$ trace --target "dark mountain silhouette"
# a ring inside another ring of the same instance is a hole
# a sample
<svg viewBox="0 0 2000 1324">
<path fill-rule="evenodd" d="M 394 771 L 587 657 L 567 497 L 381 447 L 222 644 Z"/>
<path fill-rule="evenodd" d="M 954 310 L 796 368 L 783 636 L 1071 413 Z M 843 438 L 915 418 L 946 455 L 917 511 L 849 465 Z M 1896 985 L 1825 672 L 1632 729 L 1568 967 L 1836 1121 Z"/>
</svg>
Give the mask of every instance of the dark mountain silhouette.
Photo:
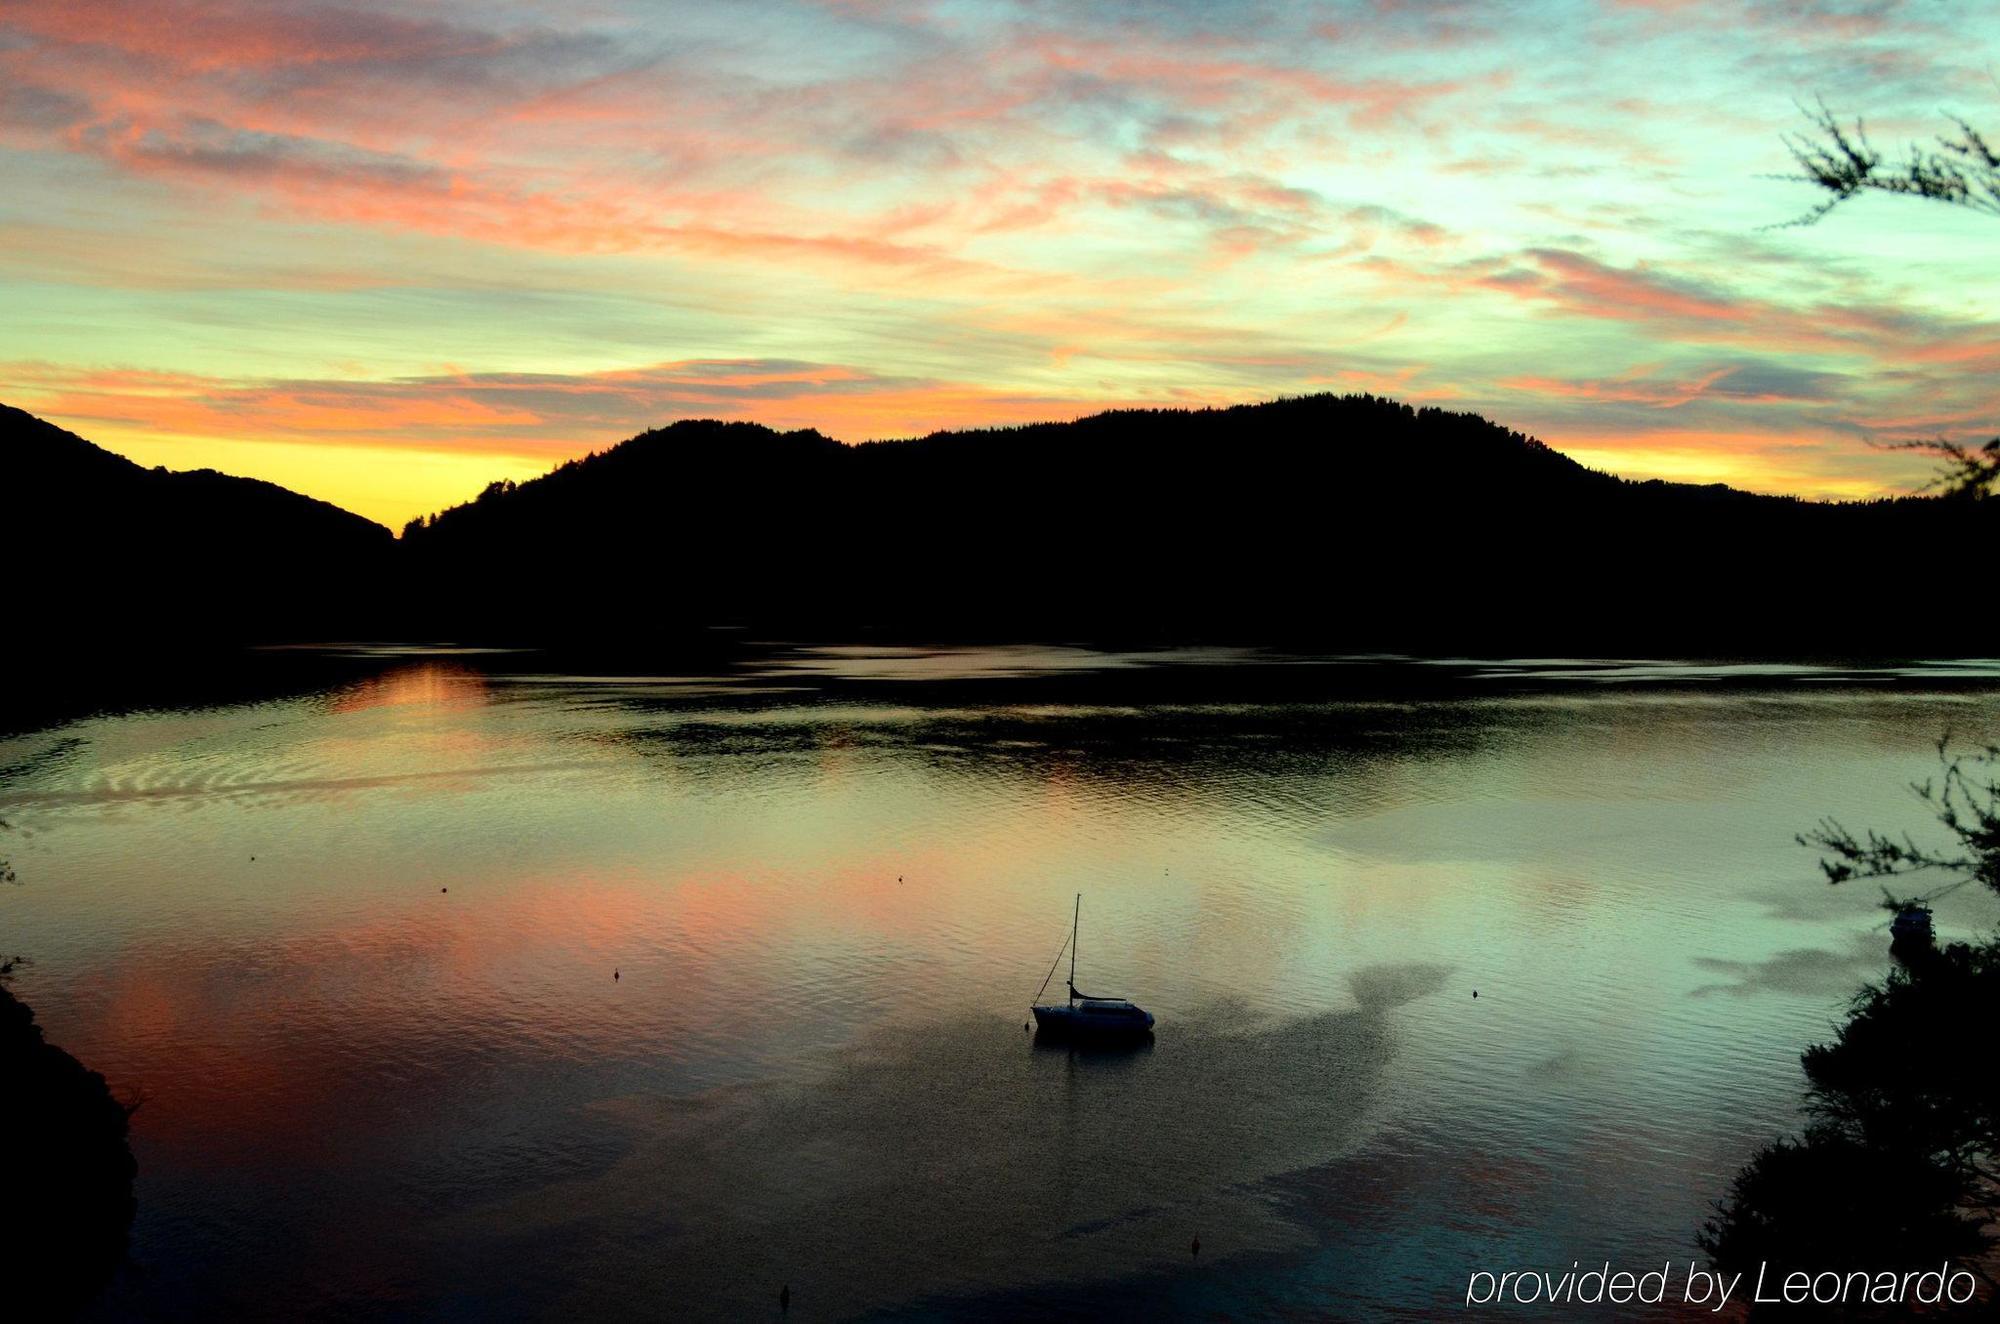
<svg viewBox="0 0 2000 1324">
<path fill-rule="evenodd" d="M 1226 409 L 1115 411 L 1077 421 L 846 446 L 809 431 L 781 433 L 749 423 L 685 422 L 644 434 L 522 485 L 503 484 L 405 530 L 406 571 L 424 591 L 413 629 L 499 638 L 655 638 L 692 624 L 729 623 L 802 631 L 1255 639 L 1388 649 L 1870 653 L 1929 647 L 1962 652 L 1993 636 L 1985 614 L 1931 567 L 1993 538 L 1998 504 L 1910 498 L 1838 505 L 1662 482 L 1629 482 L 1585 468 L 1534 440 L 1477 417 L 1362 396 L 1320 396 Z M 1871 623 L 1895 618 L 1895 633 L 1870 638 Z"/>
<path fill-rule="evenodd" d="M 0 408 L 0 474 L 16 536 L 15 637 L 215 643 L 366 636 L 602 645 L 686 643 L 718 623 L 798 634 L 1250 641 L 1406 651 L 1894 654 L 1991 650 L 1996 627 L 1951 569 L 2000 532 L 2000 502 L 1909 498 L 1840 505 L 1609 476 L 1479 417 L 1361 396 L 1318 396 L 1224 409 L 1115 411 L 1077 421 L 846 446 L 816 433 L 710 421 L 679 422 L 410 525 L 400 543 L 366 520 L 269 484 L 215 474 L 145 470 L 18 410 Z"/>
<path fill-rule="evenodd" d="M 10 645 L 17 651 L 71 651 L 77 644 L 116 640 L 134 644 L 229 643 L 338 636 L 379 620 L 387 559 L 396 549 L 390 531 L 347 511 L 269 483 L 206 471 L 175 472 L 144 468 L 18 409 L 0 406 L 0 484 L 11 545 L 8 610 Z"/>
</svg>

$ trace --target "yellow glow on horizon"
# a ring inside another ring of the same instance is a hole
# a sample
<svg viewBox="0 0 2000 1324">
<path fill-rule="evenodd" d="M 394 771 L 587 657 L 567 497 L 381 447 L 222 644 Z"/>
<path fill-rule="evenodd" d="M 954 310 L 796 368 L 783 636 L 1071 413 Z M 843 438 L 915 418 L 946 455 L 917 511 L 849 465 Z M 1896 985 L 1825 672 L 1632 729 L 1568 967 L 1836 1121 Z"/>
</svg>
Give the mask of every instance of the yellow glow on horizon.
<svg viewBox="0 0 2000 1324">
<path fill-rule="evenodd" d="M 236 476 L 261 479 L 331 503 L 400 532 L 407 520 L 470 500 L 491 482 L 505 479 L 520 482 L 540 476 L 567 457 L 553 456 L 546 461 L 517 455 L 484 452 L 450 453 L 406 448 L 153 436 L 102 429 L 87 439 L 145 466 L 184 470 L 208 468 Z"/>
<path fill-rule="evenodd" d="M 1472 411 L 1614 472 L 1820 496 L 1883 495 L 1922 482 L 1923 460 L 1870 449 L 1868 441 L 1985 440 L 2000 414 L 2000 329 L 1987 219 L 1972 210 L 1866 198 L 1813 226 L 1783 227 L 1817 199 L 1783 174 L 1799 93 L 1905 141 L 1952 129 L 1939 108 L 1990 104 L 1991 43 L 1937 40 L 1938 30 L 1981 31 L 1972 0 L 1869 7 L 1865 18 L 1798 24 L 1774 7 L 1644 3 L 1484 6 L 1356 5 L 1329 24 L 1325 6 L 1155 6 L 779 4 L 732 23 L 703 6 L 424 3 L 422 21 L 390 21 L 398 6 L 173 0 L 170 20 L 135 22 L 128 0 L 11 0 L 1 13 L 0 398 L 145 462 L 256 475 L 395 525 L 679 418 L 746 420 L 856 441 L 1077 417 L 1126 405 L 1203 405 L 1352 389 Z M 1743 49 L 1819 72 L 1812 88 L 1787 89 Z M 1666 59 L 1679 96 L 1637 98 Z"/>
<path fill-rule="evenodd" d="M 470 500 L 495 480 L 525 482 L 545 474 L 568 459 L 606 448 L 622 438 L 585 442 L 538 454 L 483 446 L 456 451 L 356 442 L 269 441 L 155 433 L 53 415 L 49 420 L 146 467 L 217 470 L 230 475 L 262 479 L 341 507 L 399 532 L 408 521 Z M 1829 472 L 1813 463 L 1821 437 L 1761 434 L 1722 434 L 1694 430 L 1638 434 L 1630 439 L 1602 433 L 1574 440 L 1544 435 L 1552 448 L 1589 467 L 1632 480 L 1656 479 L 1695 484 L 1722 483 L 1741 490 L 1824 500 L 1868 499 L 1914 491 L 1921 480 L 1921 459 L 1884 456 L 1906 480 L 1880 469 L 1849 473 Z M 838 426 L 846 441 L 894 432 L 870 427 L 866 413 L 835 408 L 830 418 L 805 418 L 791 405 L 755 421 L 780 428 L 816 426 L 831 435 Z M 955 401 L 969 416 L 938 422 L 950 427 L 969 428 L 1078 417 L 1098 408 L 1029 408 L 992 418 L 976 417 L 983 400 Z M 901 401 L 891 400 L 890 417 L 905 423 Z"/>
<path fill-rule="evenodd" d="M 1862 500 L 1900 494 L 1913 488 L 1884 483 L 1883 474 L 1836 474 L 1814 468 L 1809 461 L 1788 456 L 1785 451 L 1807 439 L 1773 436 L 1696 433 L 1651 435 L 1627 445 L 1595 438 L 1553 447 L 1580 463 L 1634 481 L 1653 479 L 1692 484 L 1722 483 L 1745 491 L 1822 500 Z"/>
</svg>

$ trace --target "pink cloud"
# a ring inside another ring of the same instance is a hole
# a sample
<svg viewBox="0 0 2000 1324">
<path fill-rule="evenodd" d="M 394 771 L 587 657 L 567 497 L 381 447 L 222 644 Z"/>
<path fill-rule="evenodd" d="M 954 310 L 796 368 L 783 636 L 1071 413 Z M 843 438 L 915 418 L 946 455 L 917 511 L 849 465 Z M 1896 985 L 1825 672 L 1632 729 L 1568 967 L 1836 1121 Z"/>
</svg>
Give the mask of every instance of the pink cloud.
<svg viewBox="0 0 2000 1324">
<path fill-rule="evenodd" d="M 850 441 L 921 434 L 938 429 L 999 425 L 1073 417 L 1108 405 L 1146 403 L 1138 397 L 1108 400 L 878 374 L 846 365 L 757 360 L 685 360 L 595 373 L 467 373 L 387 380 L 243 381 L 131 369 L 72 370 L 35 362 L 0 365 L 12 400 L 86 434 L 99 425 L 217 439 L 288 440 L 544 457 L 552 462 L 682 418 L 744 419 L 779 428 L 814 428 Z"/>
</svg>

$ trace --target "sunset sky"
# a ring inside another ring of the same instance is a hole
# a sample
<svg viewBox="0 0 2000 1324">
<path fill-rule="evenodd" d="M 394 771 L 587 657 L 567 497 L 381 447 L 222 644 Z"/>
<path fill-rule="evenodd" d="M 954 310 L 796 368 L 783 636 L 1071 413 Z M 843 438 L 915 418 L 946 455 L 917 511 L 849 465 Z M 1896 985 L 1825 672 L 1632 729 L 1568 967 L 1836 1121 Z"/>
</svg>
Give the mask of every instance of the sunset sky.
<svg viewBox="0 0 2000 1324">
<path fill-rule="evenodd" d="M 1937 131 L 1947 110 L 2000 130 L 2000 21 L 1989 3 L 1359 0 L 1353 3 L 759 0 L 674 4 L 619 0 L 406 0 L 374 7 L 281 0 L 0 0 L 0 397 L 145 463 L 263 476 L 392 524 L 679 417 L 747 418 L 856 440 L 1083 414 L 1109 405 L 1230 403 L 1304 392 L 1361 390 L 1479 411 L 1610 471 L 1830 496 L 1908 490 L 1926 466 L 1869 440 L 1992 436 L 2000 411 L 2000 222 L 1932 205 L 1868 198 L 1809 228 L 1772 228 L 1812 205 L 1780 142 L 1816 96 L 1890 146 Z"/>
</svg>

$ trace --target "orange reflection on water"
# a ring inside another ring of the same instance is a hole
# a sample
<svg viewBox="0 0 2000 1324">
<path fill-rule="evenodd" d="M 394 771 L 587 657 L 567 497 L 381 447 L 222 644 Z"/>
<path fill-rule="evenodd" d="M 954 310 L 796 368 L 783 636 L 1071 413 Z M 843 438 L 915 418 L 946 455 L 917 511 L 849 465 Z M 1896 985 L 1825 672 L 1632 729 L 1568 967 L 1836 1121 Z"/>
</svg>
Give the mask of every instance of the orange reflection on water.
<svg viewBox="0 0 2000 1324">
<path fill-rule="evenodd" d="M 334 692 L 326 701 L 330 711 L 339 715 L 386 707 L 418 707 L 462 709 L 487 703 L 489 686 L 486 675 L 461 664 L 427 660 L 387 670 Z"/>
<path fill-rule="evenodd" d="M 372 886 L 345 904 L 286 907 L 282 929 L 216 933 L 208 946 L 151 939 L 122 951 L 99 995 L 76 1007 L 63 1033 L 69 1045 L 105 1069 L 115 1088 L 147 1098 L 142 1130 L 151 1144 L 214 1146 L 233 1154 L 318 1153 L 324 1135 L 355 1128 L 370 1109 L 448 1109 L 501 1060 L 588 1062 L 648 1055 L 672 1062 L 689 1043 L 784 1033 L 806 999 L 826 995 L 855 974 L 845 963 L 856 948 L 918 949 L 939 926 L 971 933 L 1000 922 L 1006 904 L 982 889 L 966 887 L 947 853 L 831 860 L 810 879 L 737 865 L 684 873 L 609 867 L 485 878 L 449 873 L 410 878 L 403 892 Z M 799 970 L 825 967 L 801 993 Z M 896 872 L 923 880 L 920 901 Z"/>
</svg>

